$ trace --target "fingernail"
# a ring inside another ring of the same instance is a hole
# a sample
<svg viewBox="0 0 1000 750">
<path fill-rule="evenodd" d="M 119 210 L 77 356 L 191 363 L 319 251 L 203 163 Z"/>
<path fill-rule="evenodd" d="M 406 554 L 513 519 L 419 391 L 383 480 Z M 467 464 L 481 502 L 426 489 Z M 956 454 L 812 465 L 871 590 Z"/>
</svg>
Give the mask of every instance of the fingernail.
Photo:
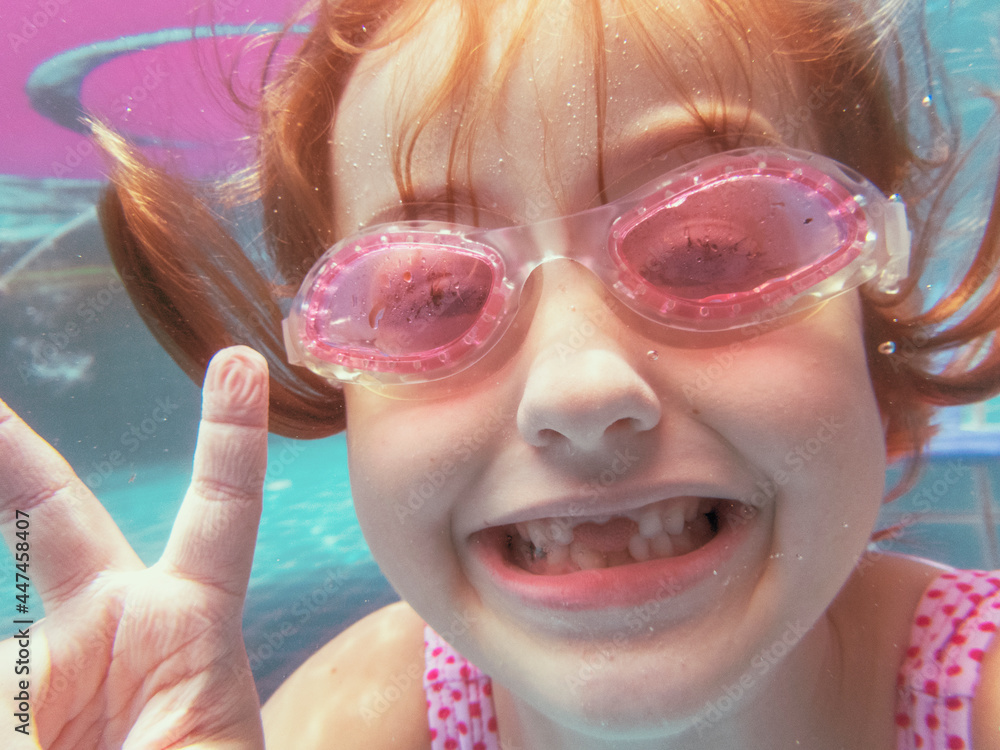
<svg viewBox="0 0 1000 750">
<path fill-rule="evenodd" d="M 217 353 L 210 362 L 206 376 L 204 390 L 203 416 L 212 420 L 224 414 L 227 421 L 237 420 L 258 423 L 262 414 L 265 420 L 268 397 L 267 361 L 258 353 L 246 346 L 228 348 Z"/>
</svg>

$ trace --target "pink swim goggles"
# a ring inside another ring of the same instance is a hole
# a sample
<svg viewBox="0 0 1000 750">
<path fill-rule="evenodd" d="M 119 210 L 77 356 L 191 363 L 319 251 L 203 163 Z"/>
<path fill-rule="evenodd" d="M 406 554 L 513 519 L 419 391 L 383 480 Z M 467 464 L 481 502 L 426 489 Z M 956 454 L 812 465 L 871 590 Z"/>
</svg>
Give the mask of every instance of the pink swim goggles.
<svg viewBox="0 0 1000 750">
<path fill-rule="evenodd" d="M 479 360 L 500 340 L 516 312 L 522 286 L 535 267 L 554 258 L 570 258 L 591 270 L 619 300 L 641 316 L 673 328 L 703 332 L 728 330 L 799 312 L 871 280 L 882 293 L 894 293 L 907 272 L 910 245 L 904 206 L 897 197 L 887 198 L 868 180 L 828 157 L 786 149 L 754 148 L 719 153 L 675 169 L 619 200 L 568 216 L 527 225 L 490 229 L 432 221 L 408 221 L 379 225 L 334 244 L 307 274 L 283 326 L 289 362 L 303 365 L 326 378 L 375 386 L 435 381 L 460 372 Z"/>
</svg>

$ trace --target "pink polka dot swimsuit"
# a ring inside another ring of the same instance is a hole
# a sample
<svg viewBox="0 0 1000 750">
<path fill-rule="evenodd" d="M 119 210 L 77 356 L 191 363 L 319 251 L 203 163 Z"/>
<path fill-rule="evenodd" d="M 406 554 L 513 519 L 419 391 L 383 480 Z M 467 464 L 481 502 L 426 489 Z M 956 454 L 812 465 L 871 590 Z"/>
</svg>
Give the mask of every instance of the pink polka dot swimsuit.
<svg viewBox="0 0 1000 750">
<path fill-rule="evenodd" d="M 971 702 L 978 684 L 980 664 L 1000 624 L 1000 572 L 968 571 L 957 570 L 940 575 L 927 589 L 916 611 L 909 646 L 898 677 L 898 696 L 896 722 L 898 729 L 898 750 L 956 750 L 971 749 Z"/>
<path fill-rule="evenodd" d="M 425 627 L 425 660 L 424 687 L 427 698 L 428 715 L 432 750 L 500 750 L 500 746 L 492 696 L 492 685 L 490 678 L 459 654 L 429 627 Z"/>
<path fill-rule="evenodd" d="M 978 684 L 980 664 L 1000 624 L 1000 572 L 966 571 L 955 570 L 939 576 L 927 589 L 915 613 L 910 643 L 898 677 L 898 700 L 897 704 L 898 750 L 971 750 L 971 702 Z M 424 679 L 432 750 L 500 750 L 490 679 L 437 635 L 429 626 L 425 628 L 425 672 Z"/>
</svg>

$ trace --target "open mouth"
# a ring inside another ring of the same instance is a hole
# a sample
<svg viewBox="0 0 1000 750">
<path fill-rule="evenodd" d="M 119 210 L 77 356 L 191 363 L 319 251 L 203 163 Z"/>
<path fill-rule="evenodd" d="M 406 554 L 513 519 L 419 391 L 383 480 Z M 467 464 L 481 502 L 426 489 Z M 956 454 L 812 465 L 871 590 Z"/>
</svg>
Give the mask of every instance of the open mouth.
<svg viewBox="0 0 1000 750">
<path fill-rule="evenodd" d="M 544 518 L 505 526 L 502 530 L 506 538 L 506 558 L 510 564 L 530 573 L 543 576 L 558 576 L 585 570 L 595 570 L 684 556 L 708 544 L 725 523 L 746 522 L 757 513 L 752 506 L 725 499 L 685 496 L 666 499 L 614 516 L 585 516 Z"/>
</svg>

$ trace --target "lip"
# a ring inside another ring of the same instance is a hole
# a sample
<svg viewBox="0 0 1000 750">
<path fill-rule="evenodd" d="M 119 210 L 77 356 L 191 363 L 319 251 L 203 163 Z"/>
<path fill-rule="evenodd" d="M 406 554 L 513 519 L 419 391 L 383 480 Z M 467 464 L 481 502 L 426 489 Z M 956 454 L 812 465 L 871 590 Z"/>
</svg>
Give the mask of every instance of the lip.
<svg viewBox="0 0 1000 750">
<path fill-rule="evenodd" d="M 513 564 L 505 554 L 507 533 L 502 526 L 491 527 L 476 534 L 470 541 L 470 551 L 475 564 L 486 573 L 490 582 L 504 595 L 534 609 L 574 612 L 634 607 L 653 600 L 662 601 L 678 597 L 707 581 L 728 575 L 737 551 L 746 547 L 755 520 L 739 521 L 734 510 L 720 515 L 719 528 L 714 537 L 701 547 L 685 555 L 595 570 L 585 570 L 559 575 L 535 575 Z"/>
</svg>

